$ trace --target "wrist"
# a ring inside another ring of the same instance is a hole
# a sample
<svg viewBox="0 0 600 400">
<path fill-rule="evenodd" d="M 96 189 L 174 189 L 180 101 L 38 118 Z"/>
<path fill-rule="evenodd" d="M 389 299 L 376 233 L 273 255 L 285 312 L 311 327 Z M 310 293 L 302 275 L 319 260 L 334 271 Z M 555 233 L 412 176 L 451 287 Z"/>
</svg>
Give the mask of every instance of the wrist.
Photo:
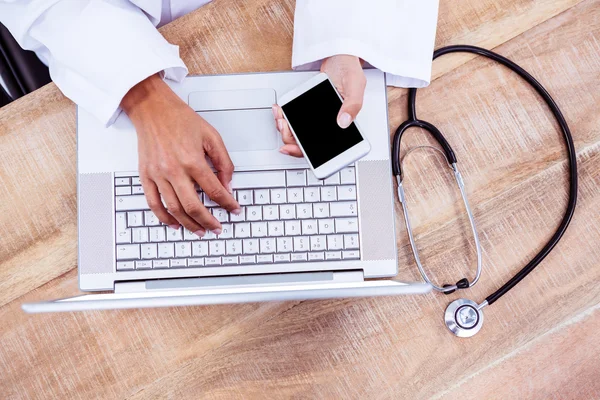
<svg viewBox="0 0 600 400">
<path fill-rule="evenodd" d="M 121 107 L 135 125 L 142 120 L 143 116 L 148 114 L 149 110 L 154 109 L 159 102 L 163 102 L 170 97 L 168 94 L 171 90 L 158 74 L 154 74 L 140 82 L 131 88 L 123 98 L 120 105 Z"/>
</svg>

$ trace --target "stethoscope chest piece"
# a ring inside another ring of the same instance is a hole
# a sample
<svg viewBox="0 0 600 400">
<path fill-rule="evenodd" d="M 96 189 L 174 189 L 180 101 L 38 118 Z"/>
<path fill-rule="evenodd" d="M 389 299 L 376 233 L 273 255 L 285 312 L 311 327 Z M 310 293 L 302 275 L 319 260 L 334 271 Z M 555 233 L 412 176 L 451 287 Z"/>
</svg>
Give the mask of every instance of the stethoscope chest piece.
<svg viewBox="0 0 600 400">
<path fill-rule="evenodd" d="M 481 309 L 482 307 L 473 301 L 465 299 L 457 299 L 448 305 L 445 314 L 445 322 L 447 327 L 455 336 L 462 337 L 470 337 L 476 334 L 481 329 L 483 322 L 483 314 Z"/>
</svg>

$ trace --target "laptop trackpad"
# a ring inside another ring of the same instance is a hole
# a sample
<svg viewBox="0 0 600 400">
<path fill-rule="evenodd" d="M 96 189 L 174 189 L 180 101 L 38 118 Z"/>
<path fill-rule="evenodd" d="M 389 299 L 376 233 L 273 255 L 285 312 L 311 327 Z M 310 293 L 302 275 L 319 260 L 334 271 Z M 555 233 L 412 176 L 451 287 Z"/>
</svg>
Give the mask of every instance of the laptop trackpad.
<svg viewBox="0 0 600 400">
<path fill-rule="evenodd" d="M 192 92 L 189 96 L 189 105 L 213 126 L 220 134 L 229 152 L 274 150 L 280 146 L 279 136 L 276 129 L 271 108 L 276 102 L 276 92 L 272 89 L 250 89 L 246 90 L 235 90 Z"/>
</svg>

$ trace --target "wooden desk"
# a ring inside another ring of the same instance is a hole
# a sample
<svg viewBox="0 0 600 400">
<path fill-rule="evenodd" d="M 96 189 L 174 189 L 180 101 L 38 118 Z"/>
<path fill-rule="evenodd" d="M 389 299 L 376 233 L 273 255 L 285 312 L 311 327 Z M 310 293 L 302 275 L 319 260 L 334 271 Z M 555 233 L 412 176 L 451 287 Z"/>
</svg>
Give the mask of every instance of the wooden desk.
<svg viewBox="0 0 600 400">
<path fill-rule="evenodd" d="M 77 295 L 75 107 L 52 84 L 0 110 L 0 393 L 2 398 L 383 398 L 600 398 L 600 76 L 600 0 L 501 1 L 475 0 L 456 2 L 441 0 L 437 46 L 464 43 L 493 48 L 525 67 L 543 82 L 561 106 L 575 136 L 580 176 L 578 209 L 570 229 L 556 250 L 518 287 L 487 310 L 484 329 L 473 339 L 457 339 L 447 332 L 441 317 L 447 303 L 458 295 L 293 302 L 27 316 L 19 309 L 22 302 Z M 550 113 L 526 85 L 501 67 L 481 58 L 447 56 L 435 62 L 434 83 L 419 93 L 418 113 L 441 128 L 456 151 L 468 188 L 483 243 L 484 269 L 481 283 L 463 295 L 479 301 L 513 275 L 545 242 L 557 225 L 566 204 L 566 158 L 560 136 Z M 163 28 L 163 35 L 178 45 L 191 73 L 226 73 L 288 69 L 290 65 L 294 2 L 290 0 L 220 0 Z M 437 280 L 455 279 L 473 271 L 474 253 L 458 193 L 440 157 L 422 150 L 407 159 L 407 189 L 422 259 Z M 401 210 L 397 207 L 400 280 L 419 280 L 401 218 Z M 390 126 L 394 128 L 405 118 L 406 90 L 389 89 Z M 405 146 L 430 142 L 422 132 L 414 131 Z"/>
</svg>

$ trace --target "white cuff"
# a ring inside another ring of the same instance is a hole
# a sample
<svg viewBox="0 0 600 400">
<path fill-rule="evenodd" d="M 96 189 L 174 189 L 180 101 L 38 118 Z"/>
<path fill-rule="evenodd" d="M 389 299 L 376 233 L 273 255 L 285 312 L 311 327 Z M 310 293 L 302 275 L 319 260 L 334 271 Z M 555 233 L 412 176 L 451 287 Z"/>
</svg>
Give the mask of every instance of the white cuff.
<svg viewBox="0 0 600 400">
<path fill-rule="evenodd" d="M 30 36 L 45 47 L 43 51 L 47 56 L 52 79 L 66 96 L 93 115 L 105 125 L 111 125 L 119 115 L 121 100 L 132 87 L 146 78 L 158 72 L 165 78 L 180 81 L 187 75 L 188 70 L 179 56 L 178 47 L 168 43 L 156 29 L 148 18 L 142 11 L 127 0 L 113 0 L 109 2 L 83 1 L 77 2 L 66 1 L 57 3 L 44 14 L 30 30 Z"/>
</svg>

